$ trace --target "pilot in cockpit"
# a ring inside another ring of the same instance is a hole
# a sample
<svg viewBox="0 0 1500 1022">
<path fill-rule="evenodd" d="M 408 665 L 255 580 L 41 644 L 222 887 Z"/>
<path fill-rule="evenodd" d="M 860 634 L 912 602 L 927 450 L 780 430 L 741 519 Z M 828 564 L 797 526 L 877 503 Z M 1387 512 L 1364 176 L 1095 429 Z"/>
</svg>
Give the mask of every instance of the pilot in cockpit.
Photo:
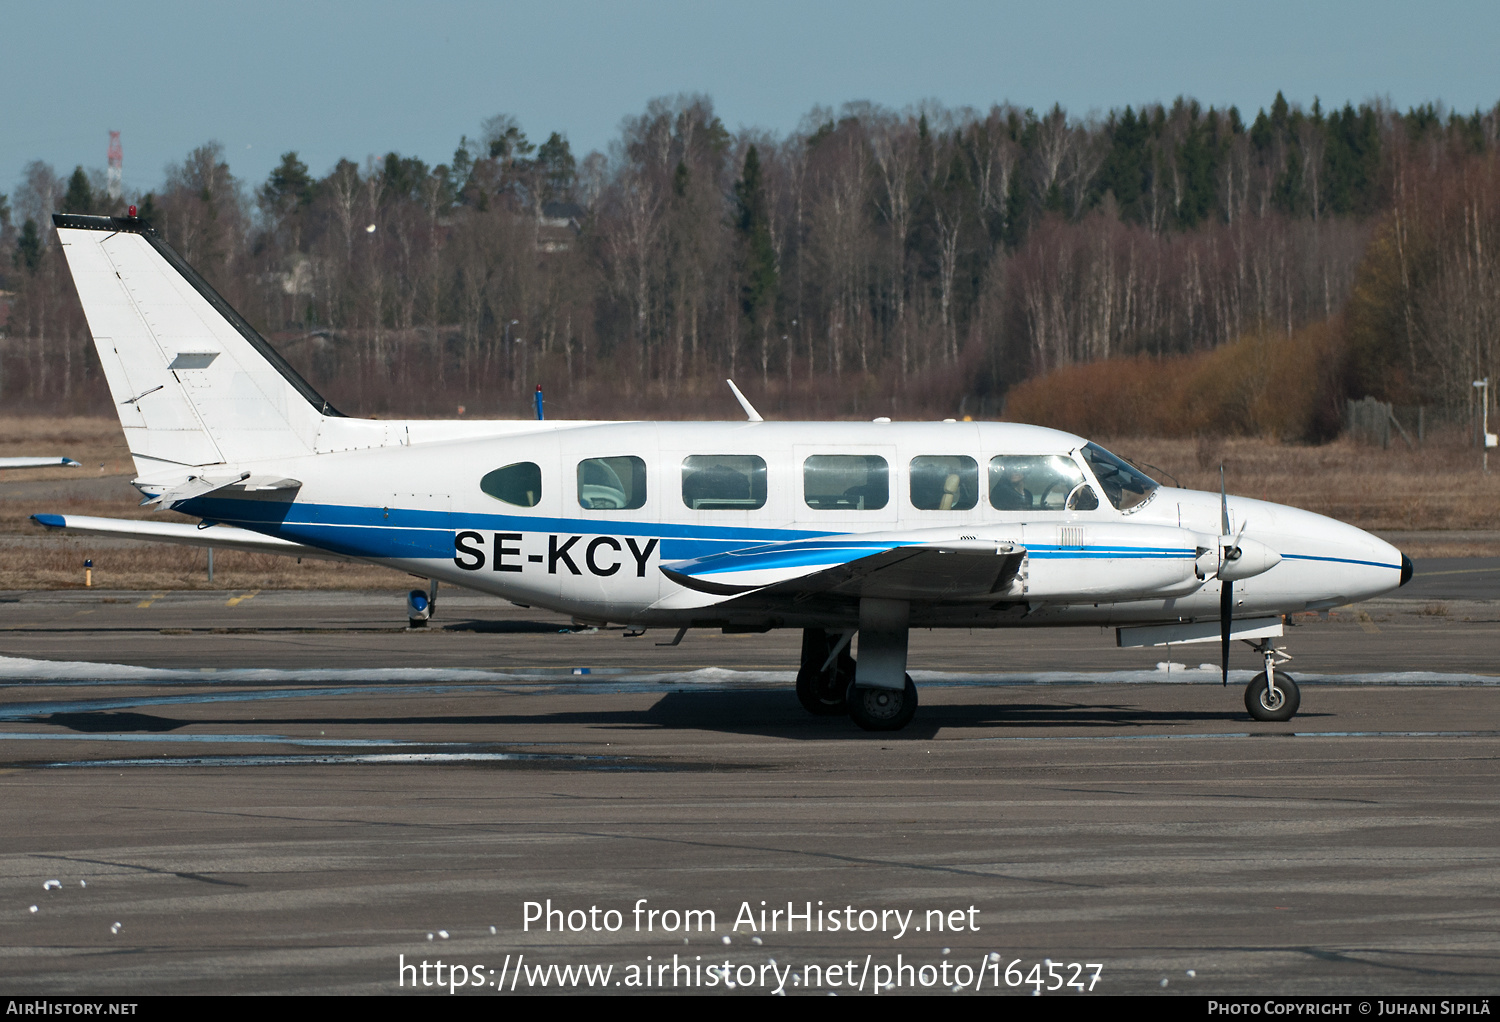
<svg viewBox="0 0 1500 1022">
<path fill-rule="evenodd" d="M 992 470 L 991 503 L 994 508 L 1002 510 L 1030 510 L 1033 505 L 1033 495 L 1025 486 L 1025 477 L 1018 466 L 994 466 Z"/>
</svg>

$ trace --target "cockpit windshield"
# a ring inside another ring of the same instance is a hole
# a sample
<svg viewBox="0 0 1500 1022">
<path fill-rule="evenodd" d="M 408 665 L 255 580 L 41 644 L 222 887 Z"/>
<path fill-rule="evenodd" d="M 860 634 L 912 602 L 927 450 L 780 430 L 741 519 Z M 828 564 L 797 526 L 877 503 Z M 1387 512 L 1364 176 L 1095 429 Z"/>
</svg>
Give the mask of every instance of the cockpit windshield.
<svg viewBox="0 0 1500 1022">
<path fill-rule="evenodd" d="M 1092 470 L 1110 502 L 1119 510 L 1127 510 L 1145 501 L 1160 485 L 1138 469 L 1095 444 L 1089 443 L 1080 451 Z"/>
</svg>

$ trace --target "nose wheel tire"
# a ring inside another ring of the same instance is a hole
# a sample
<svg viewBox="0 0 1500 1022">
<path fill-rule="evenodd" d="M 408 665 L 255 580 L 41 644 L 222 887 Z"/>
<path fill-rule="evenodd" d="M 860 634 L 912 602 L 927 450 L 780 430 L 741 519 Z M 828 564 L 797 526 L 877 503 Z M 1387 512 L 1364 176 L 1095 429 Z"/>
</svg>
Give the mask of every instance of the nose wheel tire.
<svg viewBox="0 0 1500 1022">
<path fill-rule="evenodd" d="M 910 723 L 916 712 L 918 701 L 916 688 L 910 676 L 905 675 L 903 690 L 872 688 L 861 688 L 851 684 L 847 691 L 848 712 L 854 723 L 864 730 L 889 732 L 901 730 Z"/>
<path fill-rule="evenodd" d="M 1251 717 L 1257 721 L 1270 722 L 1283 722 L 1292 719 L 1300 706 L 1300 690 L 1290 675 L 1274 671 L 1275 693 L 1271 691 L 1264 673 L 1258 674 L 1247 687 L 1245 693 L 1245 706 Z"/>
</svg>

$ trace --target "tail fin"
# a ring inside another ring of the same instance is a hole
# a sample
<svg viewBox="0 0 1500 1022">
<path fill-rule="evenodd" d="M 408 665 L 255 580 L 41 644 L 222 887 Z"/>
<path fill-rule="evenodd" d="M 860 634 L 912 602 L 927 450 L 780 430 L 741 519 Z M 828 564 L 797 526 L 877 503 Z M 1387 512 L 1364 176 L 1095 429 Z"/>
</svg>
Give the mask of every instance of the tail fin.
<svg viewBox="0 0 1500 1022">
<path fill-rule="evenodd" d="M 233 464 L 314 453 L 325 417 L 340 415 L 206 282 L 141 219 L 57 214 L 53 217 L 132 454 L 142 476 L 172 476 L 178 466 Z"/>
</svg>

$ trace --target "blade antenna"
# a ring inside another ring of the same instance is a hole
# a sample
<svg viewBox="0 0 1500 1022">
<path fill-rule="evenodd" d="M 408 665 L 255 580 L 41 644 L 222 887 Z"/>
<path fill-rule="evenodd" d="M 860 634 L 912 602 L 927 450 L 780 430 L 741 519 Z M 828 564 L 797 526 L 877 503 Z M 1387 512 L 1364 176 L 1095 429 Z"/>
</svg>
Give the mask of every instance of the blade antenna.
<svg viewBox="0 0 1500 1022">
<path fill-rule="evenodd" d="M 726 382 L 746 414 L 749 422 L 763 422 L 763 418 L 739 389 L 732 380 L 726 379 Z"/>
</svg>

